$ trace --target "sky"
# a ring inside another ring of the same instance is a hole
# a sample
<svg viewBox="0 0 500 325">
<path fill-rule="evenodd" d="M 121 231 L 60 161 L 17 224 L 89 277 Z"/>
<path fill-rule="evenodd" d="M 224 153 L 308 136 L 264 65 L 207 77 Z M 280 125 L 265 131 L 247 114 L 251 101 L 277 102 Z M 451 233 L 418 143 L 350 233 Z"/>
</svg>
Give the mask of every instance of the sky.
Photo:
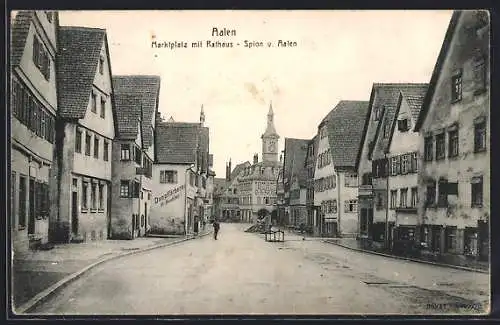
<svg viewBox="0 0 500 325">
<path fill-rule="evenodd" d="M 376 82 L 429 82 L 452 12 L 448 11 L 248 11 L 60 11 L 60 25 L 105 28 L 107 33 L 113 75 L 141 74 L 161 76 L 159 110 L 164 118 L 171 118 L 180 122 L 198 122 L 200 109 L 203 104 L 207 125 L 210 129 L 210 151 L 214 156 L 214 170 L 218 177 L 225 177 L 225 163 L 232 159 L 232 166 L 245 161 L 252 161 L 253 153 L 258 153 L 261 160 L 261 134 L 265 131 L 269 106 L 272 101 L 276 129 L 280 136 L 279 149 L 284 149 L 284 137 L 310 139 L 316 134 L 319 122 L 341 100 L 369 100 L 372 84 Z M 152 42 L 186 42 L 188 48 L 159 48 L 152 46 Z M 233 48 L 210 48 L 205 45 L 208 41 L 233 42 Z M 236 36 L 212 36 L 213 27 L 235 31 Z M 264 47 L 244 48 L 244 40 L 264 43 Z M 278 40 L 297 42 L 295 47 L 278 47 Z M 202 41 L 203 48 L 192 48 L 191 42 Z"/>
</svg>

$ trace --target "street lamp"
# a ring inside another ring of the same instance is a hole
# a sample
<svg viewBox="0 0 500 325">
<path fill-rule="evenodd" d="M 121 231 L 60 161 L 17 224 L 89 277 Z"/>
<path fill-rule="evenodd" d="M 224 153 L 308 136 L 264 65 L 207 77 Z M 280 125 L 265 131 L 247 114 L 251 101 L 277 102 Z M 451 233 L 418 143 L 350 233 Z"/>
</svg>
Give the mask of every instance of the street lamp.
<svg viewBox="0 0 500 325">
<path fill-rule="evenodd" d="M 188 171 L 195 172 L 191 169 L 195 167 L 195 164 L 191 164 L 185 171 L 185 198 L 184 217 L 184 232 L 186 237 L 188 233 L 188 211 L 187 200 L 188 182 Z"/>
</svg>

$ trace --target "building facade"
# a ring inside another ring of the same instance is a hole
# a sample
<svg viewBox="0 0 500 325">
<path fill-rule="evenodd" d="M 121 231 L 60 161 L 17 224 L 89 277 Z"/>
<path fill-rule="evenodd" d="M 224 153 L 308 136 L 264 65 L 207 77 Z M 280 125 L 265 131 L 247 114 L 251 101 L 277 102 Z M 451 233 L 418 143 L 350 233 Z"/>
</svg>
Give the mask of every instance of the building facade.
<svg viewBox="0 0 500 325">
<path fill-rule="evenodd" d="M 307 225 L 313 229 L 313 234 L 316 235 L 320 234 L 323 228 L 322 224 L 317 223 L 318 219 L 315 217 L 318 212 L 318 207 L 314 203 L 314 178 L 315 172 L 317 147 L 318 137 L 316 136 L 307 142 L 307 153 L 305 163 L 305 168 L 307 172 L 306 189 L 306 199 L 307 221 Z"/>
<path fill-rule="evenodd" d="M 392 248 L 399 249 L 409 243 L 418 242 L 420 231 L 420 219 L 418 218 L 417 209 L 419 200 L 418 193 L 418 171 L 419 167 L 418 162 L 420 155 L 420 138 L 419 133 L 414 130 L 415 124 L 419 114 L 423 99 L 427 90 L 427 87 L 401 91 L 395 113 L 395 121 L 392 126 L 390 133 L 387 154 L 389 162 L 390 172 L 388 176 L 389 190 L 389 212 L 388 220 L 395 223 L 393 237 Z"/>
<path fill-rule="evenodd" d="M 487 260 L 489 255 L 490 193 L 490 124 L 489 36 L 490 24 L 487 11 L 456 11 L 453 15 L 435 67 L 416 127 L 420 134 L 420 149 L 423 154 L 419 176 L 419 195 L 422 199 L 419 205 L 419 215 L 422 219 L 422 241 L 426 242 L 430 250 L 441 253 L 477 257 Z"/>
<path fill-rule="evenodd" d="M 61 48 L 57 57 L 57 78 L 59 94 L 59 118 L 56 123 L 56 144 L 57 160 L 56 166 L 58 183 L 58 214 L 51 222 L 51 228 L 55 241 L 59 242 L 100 240 L 108 238 L 110 226 L 111 198 L 111 150 L 115 132 L 115 121 L 114 100 L 112 90 L 111 69 L 106 31 L 102 29 L 78 27 L 61 27 L 58 36 L 58 44 Z"/>
<path fill-rule="evenodd" d="M 245 168 L 242 175 L 238 179 L 238 186 L 237 190 L 240 194 L 240 210 L 245 221 L 255 223 L 260 218 L 270 215 L 276 207 L 277 200 L 276 191 L 280 164 L 278 160 L 278 144 L 279 136 L 276 131 L 274 124 L 274 114 L 271 105 L 267 117 L 267 127 L 264 133 L 261 137 L 262 141 L 262 152 L 263 160 L 259 162 L 257 153 L 254 155 L 253 164 Z"/>
<path fill-rule="evenodd" d="M 290 188 L 290 197 L 289 201 L 290 211 L 290 225 L 297 227 L 306 227 L 308 221 L 307 214 L 306 201 L 307 183 L 306 185 L 307 178 L 307 174 L 304 168 L 300 173 L 296 174 L 292 177 Z"/>
<path fill-rule="evenodd" d="M 49 214 L 56 214 L 57 204 L 53 201 L 57 183 L 53 168 L 55 135 L 55 122 L 58 108 L 56 80 L 56 63 L 58 22 L 58 13 L 51 11 L 19 11 L 16 15 L 12 24 L 11 37 L 10 103 L 11 117 L 11 166 L 10 183 L 11 199 L 10 209 L 11 213 L 10 226 L 14 251 L 22 251 L 41 243 L 46 243 L 49 239 Z"/>
<path fill-rule="evenodd" d="M 155 139 L 156 155 L 153 167 L 153 198 L 150 215 L 150 232 L 158 234 L 188 234 L 193 232 L 200 224 L 205 213 L 205 205 L 207 181 L 209 170 L 208 164 L 209 152 L 209 129 L 202 123 L 162 122 L 157 122 Z"/>
</svg>

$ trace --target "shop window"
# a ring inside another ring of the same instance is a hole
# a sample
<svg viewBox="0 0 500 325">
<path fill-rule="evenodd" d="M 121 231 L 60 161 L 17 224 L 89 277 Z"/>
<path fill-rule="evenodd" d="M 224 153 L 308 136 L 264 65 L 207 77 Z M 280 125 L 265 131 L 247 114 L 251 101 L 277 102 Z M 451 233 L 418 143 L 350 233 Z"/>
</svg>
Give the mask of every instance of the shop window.
<svg viewBox="0 0 500 325">
<path fill-rule="evenodd" d="M 458 228 L 449 226 L 445 228 L 445 234 L 446 244 L 445 246 L 446 252 L 454 252 L 457 247 L 457 229 Z"/>
<path fill-rule="evenodd" d="M 479 208 L 483 206 L 483 178 L 484 177 L 481 176 L 477 177 L 473 177 L 471 183 L 471 206 L 474 207 L 479 207 Z"/>
</svg>

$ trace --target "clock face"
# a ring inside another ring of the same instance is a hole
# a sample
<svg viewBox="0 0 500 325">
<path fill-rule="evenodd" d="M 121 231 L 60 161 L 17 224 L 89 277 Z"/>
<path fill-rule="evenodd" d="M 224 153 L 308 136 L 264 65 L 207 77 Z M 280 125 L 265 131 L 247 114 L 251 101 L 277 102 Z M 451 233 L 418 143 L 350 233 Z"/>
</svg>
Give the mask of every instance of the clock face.
<svg viewBox="0 0 500 325">
<path fill-rule="evenodd" d="M 275 150 L 275 142 L 272 140 L 271 139 L 268 143 L 268 151 L 270 152 L 274 152 Z"/>
</svg>

